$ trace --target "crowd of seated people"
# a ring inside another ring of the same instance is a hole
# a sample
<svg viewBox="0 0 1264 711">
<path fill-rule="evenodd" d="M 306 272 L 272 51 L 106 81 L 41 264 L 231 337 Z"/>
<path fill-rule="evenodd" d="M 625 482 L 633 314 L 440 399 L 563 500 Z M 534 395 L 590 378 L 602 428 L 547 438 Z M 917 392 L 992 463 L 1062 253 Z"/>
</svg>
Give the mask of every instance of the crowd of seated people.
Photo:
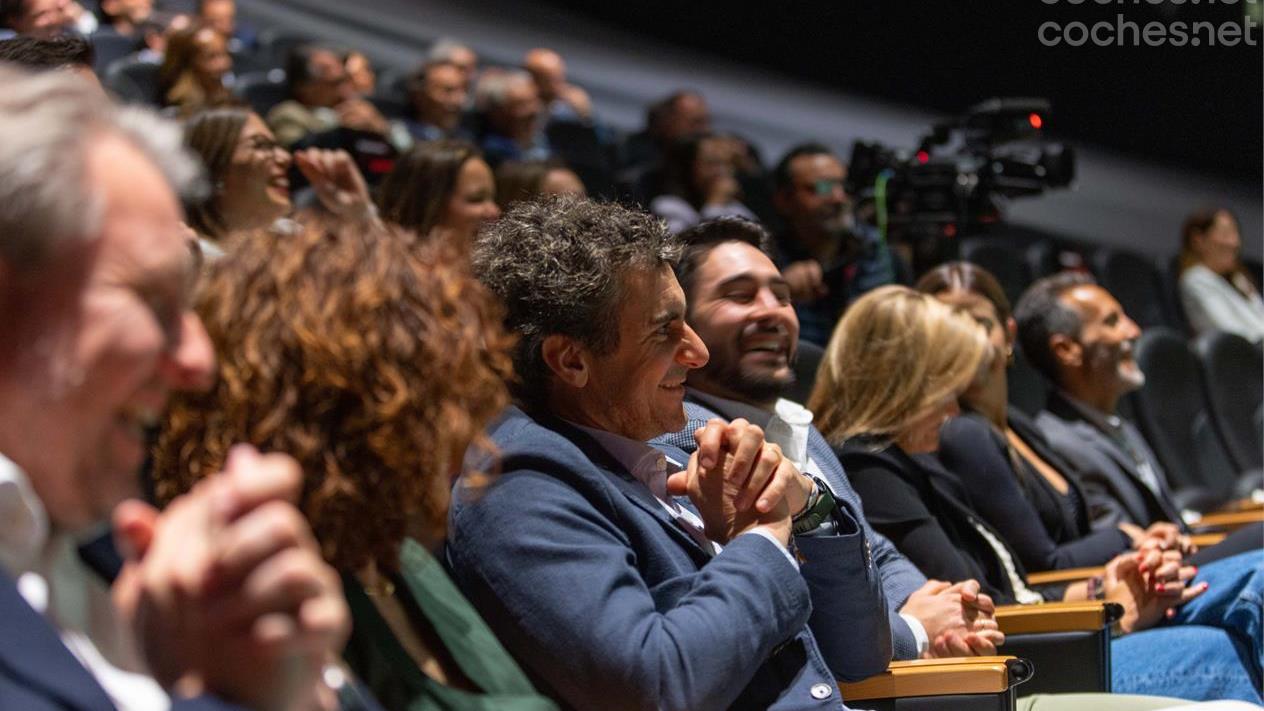
<svg viewBox="0 0 1264 711">
<path fill-rule="evenodd" d="M 533 48 L 519 68 L 483 67 L 471 47 L 444 39 L 407 78 L 389 79 L 359 50 L 303 40 L 287 52 L 286 99 L 262 111 L 233 92 L 233 57 L 259 45 L 226 0 L 176 7 L 143 0 L 93 3 L 103 29 L 159 53 L 163 114 L 112 100 L 93 72 L 93 42 L 64 32 L 75 16 L 67 0 L 0 0 L 0 19 L 20 36 L 0 43 L 0 308 L 8 334 L 0 354 L 0 708 L 141 709 L 866 708 L 844 690 L 900 661 L 1007 654 L 1000 606 L 1100 600 L 1123 609 L 1110 648 L 1110 694 L 1027 695 L 1019 709 L 1196 708 L 1190 701 L 1261 703 L 1264 566 L 1260 518 L 1215 542 L 1197 546 L 1160 461 L 1118 406 L 1145 379 L 1132 354 L 1140 330 L 1110 293 L 1081 272 L 1036 280 L 1013 308 L 994 278 L 972 263 L 946 263 L 912 280 L 881 234 L 854 214 L 844 163 L 829 147 L 804 141 L 768 171 L 744 138 L 715 130 L 703 96 L 680 90 L 651 107 L 645 133 L 625 140 L 610 132 L 555 50 Z M 1251 333 L 1262 311 L 1232 214 L 1196 212 L 1185 225 L 1180 288 L 1192 327 Z M 1016 346 L 1051 385 L 1048 408 L 1032 419 L 1009 407 L 1006 374 Z M 589 166 L 572 162 L 558 126 L 586 127 L 621 191 L 590 200 Z M 825 347 L 806 403 L 789 397 L 803 343 Z M 1097 567 L 1074 582 L 1039 583 L 1034 572 Z M 393 85 L 408 96 L 400 116 L 374 103 Z M 387 146 L 367 161 L 359 140 Z"/>
</svg>

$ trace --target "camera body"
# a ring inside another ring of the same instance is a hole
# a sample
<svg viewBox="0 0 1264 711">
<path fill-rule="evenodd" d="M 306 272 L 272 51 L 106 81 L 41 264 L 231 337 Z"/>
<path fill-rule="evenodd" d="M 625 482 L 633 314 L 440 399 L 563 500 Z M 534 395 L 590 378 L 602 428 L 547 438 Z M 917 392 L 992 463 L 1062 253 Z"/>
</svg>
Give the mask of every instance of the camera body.
<svg viewBox="0 0 1264 711">
<path fill-rule="evenodd" d="M 937 262 L 952 256 L 943 241 L 980 231 L 1002 219 L 1001 206 L 1005 200 L 1042 194 L 1046 190 L 1068 186 L 1075 176 L 1075 153 L 1069 145 L 1045 140 L 1042 130 L 1051 106 L 1047 100 L 1035 98 L 1005 98 L 987 100 L 973 107 L 965 115 L 936 123 L 913 151 L 891 148 L 875 142 L 855 141 L 849 165 L 846 190 L 857 199 L 857 216 L 878 226 L 892 243 L 910 245 L 916 273 L 921 261 Z"/>
</svg>

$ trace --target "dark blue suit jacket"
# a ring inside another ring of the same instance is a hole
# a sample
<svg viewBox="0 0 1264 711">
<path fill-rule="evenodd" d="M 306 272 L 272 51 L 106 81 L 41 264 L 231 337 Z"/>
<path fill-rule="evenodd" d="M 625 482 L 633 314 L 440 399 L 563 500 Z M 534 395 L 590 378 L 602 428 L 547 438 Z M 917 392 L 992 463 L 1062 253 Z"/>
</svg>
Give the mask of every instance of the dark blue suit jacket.
<svg viewBox="0 0 1264 711">
<path fill-rule="evenodd" d="M 826 481 L 836 498 L 846 502 L 858 516 L 871 547 L 873 561 L 881 577 L 888 606 L 888 614 L 892 637 L 894 658 L 904 660 L 918 658 L 916 638 L 898 611 L 913 592 L 927 582 L 927 578 L 885 537 L 873 530 L 865 519 L 861 502 L 832 449 L 816 427 L 810 426 L 807 448 L 809 457 L 820 467 Z M 740 417 L 765 428 L 773 413 L 750 405 L 704 393 L 688 387 L 685 406 L 689 422 L 681 432 L 664 435 L 656 440 L 692 453 L 697 446 L 692 433 L 714 416 L 729 421 Z"/>
<path fill-rule="evenodd" d="M 858 526 L 849 520 L 842 536 L 798 539 L 805 563 L 799 572 L 773 542 L 756 535 L 740 535 L 714 557 L 678 526 L 651 493 L 587 434 L 549 415 L 534 417 L 512 407 L 490 431 L 500 455 L 500 476 L 480 495 L 462 494 L 459 483 L 451 511 L 447 558 L 455 580 L 507 648 L 535 678 L 539 686 L 575 709 L 714 709 L 719 708 L 844 709 L 834 678 L 858 679 L 883 671 L 892 656 L 882 588 Z M 813 598 L 809 591 L 818 587 L 834 593 Z"/>
<path fill-rule="evenodd" d="M 0 568 L 0 711 L 112 711 L 115 705 L 93 676 L 63 644 L 58 633 L 46 619 L 32 608 L 20 594 L 12 577 Z M 108 583 L 116 577 L 122 565 L 122 560 L 115 549 L 110 535 L 106 534 L 81 546 L 78 552 L 84 563 Z M 208 695 L 190 699 L 172 699 L 172 711 L 246 711 L 241 707 Z M 349 684 L 343 688 L 340 700 L 345 711 L 382 711 L 376 702 L 362 689 L 355 689 Z"/>
<path fill-rule="evenodd" d="M 34 610 L 19 593 L 13 578 L 0 569 L 0 709 L 30 711 L 109 711 L 116 707 L 91 674 L 62 643 L 57 632 L 44 617 Z M 242 708 L 210 697 L 201 697 L 190 700 L 173 700 L 173 711 L 228 711 Z"/>
</svg>

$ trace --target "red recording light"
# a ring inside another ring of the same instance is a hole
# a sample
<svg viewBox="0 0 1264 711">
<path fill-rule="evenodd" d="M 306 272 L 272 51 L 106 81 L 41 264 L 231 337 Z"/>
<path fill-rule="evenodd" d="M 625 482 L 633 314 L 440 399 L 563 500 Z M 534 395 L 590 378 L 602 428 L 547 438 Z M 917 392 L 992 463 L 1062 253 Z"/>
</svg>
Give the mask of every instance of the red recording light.
<svg viewBox="0 0 1264 711">
<path fill-rule="evenodd" d="M 916 158 L 918 162 L 924 164 L 928 162 L 930 158 L 929 153 L 925 150 L 919 150 L 916 154 Z"/>
<path fill-rule="evenodd" d="M 1037 130 L 1041 129 L 1043 124 L 1043 120 L 1041 116 L 1037 113 L 1030 113 L 1028 119 L 1030 124 L 1032 128 Z"/>
</svg>

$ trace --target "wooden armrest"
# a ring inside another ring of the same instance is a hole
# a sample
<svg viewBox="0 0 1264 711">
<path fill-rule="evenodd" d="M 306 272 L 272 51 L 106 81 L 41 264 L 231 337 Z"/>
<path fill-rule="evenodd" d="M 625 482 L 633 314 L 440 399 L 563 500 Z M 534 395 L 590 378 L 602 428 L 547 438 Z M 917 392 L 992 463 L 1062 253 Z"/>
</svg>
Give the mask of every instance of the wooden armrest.
<svg viewBox="0 0 1264 711">
<path fill-rule="evenodd" d="M 1027 582 L 1031 585 L 1042 585 L 1073 582 L 1090 578 L 1095 576 L 1104 575 L 1104 567 L 1087 567 L 1083 568 L 1070 568 L 1032 573 L 1027 576 Z"/>
<path fill-rule="evenodd" d="M 1092 631 L 1100 630 L 1117 621 L 1122 614 L 1122 609 L 1118 604 L 1097 600 L 1070 602 L 1052 602 L 1035 605 L 1008 605 L 996 607 L 995 616 L 1001 631 L 1007 635 L 1053 632 Z"/>
<path fill-rule="evenodd" d="M 1223 507 L 1212 513 L 1214 514 L 1249 511 L 1260 511 L 1264 510 L 1264 503 L 1254 501 L 1249 498 L 1243 498 L 1227 503 Z"/>
<path fill-rule="evenodd" d="M 1032 673 L 1030 665 L 1024 660 L 1006 656 L 996 656 L 902 661 L 893 662 L 885 672 L 858 682 L 839 682 L 842 695 L 848 702 L 901 697 L 918 697 L 957 694 L 991 694 L 1004 692 L 1012 686 L 1028 679 Z"/>
<path fill-rule="evenodd" d="M 1264 511 L 1259 509 L 1205 514 L 1201 519 L 1190 527 L 1197 533 L 1213 532 L 1217 530 L 1232 530 L 1248 524 L 1264 521 Z"/>
<path fill-rule="evenodd" d="M 1225 538 L 1227 534 L 1223 532 L 1216 532 L 1212 533 L 1193 534 L 1190 536 L 1191 542 L 1201 548 L 1213 546 L 1219 543 Z"/>
</svg>

